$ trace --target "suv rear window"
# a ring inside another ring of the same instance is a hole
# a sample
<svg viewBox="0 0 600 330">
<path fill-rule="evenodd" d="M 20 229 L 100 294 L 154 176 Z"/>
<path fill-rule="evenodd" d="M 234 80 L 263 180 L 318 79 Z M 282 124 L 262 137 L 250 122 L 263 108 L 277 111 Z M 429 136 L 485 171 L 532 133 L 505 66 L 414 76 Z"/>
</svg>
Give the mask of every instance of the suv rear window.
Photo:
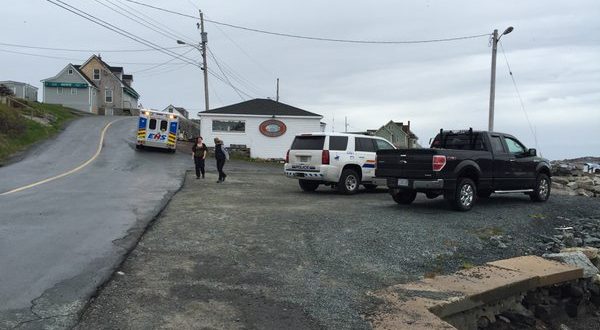
<svg viewBox="0 0 600 330">
<path fill-rule="evenodd" d="M 462 150 L 476 150 L 483 151 L 487 150 L 483 141 L 483 135 L 479 133 L 453 133 L 449 132 L 443 134 L 440 141 L 440 135 L 438 134 L 432 143 L 431 148 L 440 148 Z"/>
<path fill-rule="evenodd" d="M 322 150 L 324 145 L 325 136 L 296 136 L 292 144 L 291 149 L 294 150 Z"/>
<path fill-rule="evenodd" d="M 357 138 L 359 137 L 355 138 L 355 142 L 356 146 L 355 147 L 355 151 L 371 152 L 375 152 L 376 150 L 374 143 L 374 139 L 368 138 Z"/>
<path fill-rule="evenodd" d="M 329 150 L 334 150 L 345 151 L 347 148 L 348 141 L 348 137 L 346 136 L 330 136 L 329 139 Z"/>
</svg>

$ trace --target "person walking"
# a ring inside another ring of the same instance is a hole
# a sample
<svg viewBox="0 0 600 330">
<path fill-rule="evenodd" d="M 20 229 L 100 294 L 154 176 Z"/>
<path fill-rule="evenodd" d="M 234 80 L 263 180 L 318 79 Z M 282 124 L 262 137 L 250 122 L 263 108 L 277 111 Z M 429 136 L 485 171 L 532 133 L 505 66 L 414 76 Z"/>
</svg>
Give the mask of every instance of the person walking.
<svg viewBox="0 0 600 330">
<path fill-rule="evenodd" d="M 227 150 L 225 149 L 223 145 L 223 141 L 221 140 L 217 137 L 214 138 L 215 146 L 215 154 L 217 169 L 219 173 L 219 178 L 217 182 L 218 183 L 224 182 L 227 175 L 224 173 L 223 168 L 225 164 L 226 161 L 229 157 Z"/>
<path fill-rule="evenodd" d="M 196 138 L 196 142 L 192 147 L 192 155 L 194 160 L 195 166 L 196 179 L 200 179 L 200 177 L 205 178 L 205 160 L 207 153 L 207 146 L 203 143 L 203 139 L 201 136 Z"/>
</svg>

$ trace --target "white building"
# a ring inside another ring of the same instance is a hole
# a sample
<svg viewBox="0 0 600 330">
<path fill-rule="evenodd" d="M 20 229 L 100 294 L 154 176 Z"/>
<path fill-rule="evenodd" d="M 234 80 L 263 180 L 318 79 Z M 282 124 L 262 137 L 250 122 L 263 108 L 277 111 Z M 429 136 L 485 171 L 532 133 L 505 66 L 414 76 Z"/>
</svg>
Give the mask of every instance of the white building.
<svg viewBox="0 0 600 330">
<path fill-rule="evenodd" d="M 0 81 L 0 85 L 4 85 L 13 91 L 15 97 L 25 99 L 31 101 L 37 101 L 38 97 L 38 88 L 33 86 L 26 83 L 14 81 Z"/>
<path fill-rule="evenodd" d="M 219 137 L 227 148 L 232 145 L 245 146 L 250 149 L 251 157 L 267 159 L 283 159 L 295 136 L 302 133 L 321 131 L 321 120 L 323 116 L 269 99 L 254 99 L 248 101 L 198 113 L 201 123 L 201 133 L 208 147 L 214 146 L 214 137 Z"/>
</svg>

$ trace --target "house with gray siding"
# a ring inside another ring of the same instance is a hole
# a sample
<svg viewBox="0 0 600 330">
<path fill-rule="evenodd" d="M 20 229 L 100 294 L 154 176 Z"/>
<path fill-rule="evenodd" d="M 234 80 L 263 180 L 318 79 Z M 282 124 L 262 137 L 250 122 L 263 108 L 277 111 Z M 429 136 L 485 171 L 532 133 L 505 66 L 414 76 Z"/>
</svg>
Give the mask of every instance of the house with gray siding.
<svg viewBox="0 0 600 330">
<path fill-rule="evenodd" d="M 123 67 L 113 67 L 104 62 L 100 56 L 93 55 L 81 65 L 70 64 L 54 77 L 42 80 L 44 84 L 44 102 L 59 104 L 101 115 L 108 115 L 137 114 L 139 95 L 131 85 L 133 81 L 133 76 L 129 74 L 124 74 Z"/>
<path fill-rule="evenodd" d="M 72 108 L 92 113 L 97 113 L 97 98 L 99 93 L 99 89 L 94 82 L 79 70 L 79 67 L 70 63 L 60 71 L 56 76 L 42 80 L 43 86 L 43 103 L 60 104 L 66 107 Z"/>
<path fill-rule="evenodd" d="M 38 88 L 33 86 L 26 83 L 14 81 L 6 80 L 8 81 L 0 81 L 0 85 L 3 85 L 7 87 L 12 90 L 15 97 L 25 99 L 31 101 L 38 101 Z"/>
<path fill-rule="evenodd" d="M 408 121 L 406 125 L 402 122 L 389 121 L 388 123 L 382 126 L 378 129 L 370 129 L 364 132 L 352 132 L 355 134 L 361 134 L 373 136 L 378 136 L 384 138 L 389 141 L 398 148 L 418 148 L 422 147 L 418 143 L 418 138 L 410 129 L 410 121 Z"/>
<path fill-rule="evenodd" d="M 170 105 L 166 107 L 163 111 L 164 112 L 174 113 L 179 115 L 187 119 L 189 119 L 189 113 L 185 108 L 181 107 L 177 107 L 170 104 Z"/>
</svg>

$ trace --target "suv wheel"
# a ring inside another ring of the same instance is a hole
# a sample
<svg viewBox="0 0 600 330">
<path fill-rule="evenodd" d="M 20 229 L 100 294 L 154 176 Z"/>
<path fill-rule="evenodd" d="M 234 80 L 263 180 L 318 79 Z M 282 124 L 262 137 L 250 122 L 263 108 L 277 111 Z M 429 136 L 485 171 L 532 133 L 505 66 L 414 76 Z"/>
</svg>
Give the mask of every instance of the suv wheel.
<svg viewBox="0 0 600 330">
<path fill-rule="evenodd" d="M 416 191 L 409 190 L 407 191 L 391 191 L 390 194 L 391 194 L 394 201 L 399 204 L 406 204 L 404 205 L 410 204 L 415 200 L 416 196 Z"/>
<path fill-rule="evenodd" d="M 314 181 L 301 179 L 299 181 L 299 185 L 302 190 L 305 191 L 310 192 L 315 191 L 318 187 L 320 183 L 318 181 Z"/>
<path fill-rule="evenodd" d="M 477 191 L 475 183 L 471 179 L 467 178 L 459 178 L 455 191 L 450 201 L 455 209 L 461 211 L 467 211 L 471 209 L 476 200 L 477 195 Z"/>
<path fill-rule="evenodd" d="M 539 202 L 543 202 L 547 201 L 550 195 L 551 187 L 551 179 L 545 174 L 541 173 L 537 175 L 534 191 L 529 194 L 532 201 Z"/>
<path fill-rule="evenodd" d="M 350 195 L 351 194 L 355 194 L 358 190 L 360 183 L 359 175 L 354 170 L 350 169 L 345 169 L 342 173 L 339 182 L 337 186 L 338 187 L 338 191 L 344 194 Z"/>
</svg>

